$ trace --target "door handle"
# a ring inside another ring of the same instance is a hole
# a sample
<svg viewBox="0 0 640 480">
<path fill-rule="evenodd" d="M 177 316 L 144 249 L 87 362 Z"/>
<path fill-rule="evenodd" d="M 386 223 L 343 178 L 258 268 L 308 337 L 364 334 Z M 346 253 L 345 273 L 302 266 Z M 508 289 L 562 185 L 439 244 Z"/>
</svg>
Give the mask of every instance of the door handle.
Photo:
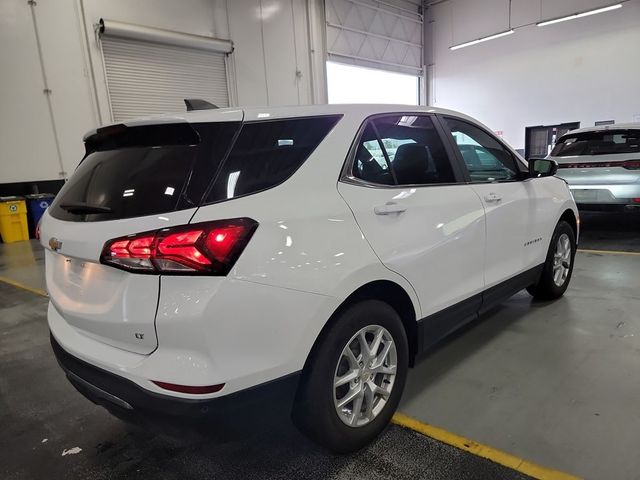
<svg viewBox="0 0 640 480">
<path fill-rule="evenodd" d="M 397 203 L 393 202 L 387 202 L 386 204 L 377 206 L 374 207 L 374 213 L 377 215 L 383 215 L 398 214 L 402 213 L 406 211 L 407 207 Z"/>
<path fill-rule="evenodd" d="M 487 203 L 497 203 L 501 201 L 502 199 L 502 197 L 497 194 L 492 192 L 485 196 L 484 199 Z"/>
</svg>

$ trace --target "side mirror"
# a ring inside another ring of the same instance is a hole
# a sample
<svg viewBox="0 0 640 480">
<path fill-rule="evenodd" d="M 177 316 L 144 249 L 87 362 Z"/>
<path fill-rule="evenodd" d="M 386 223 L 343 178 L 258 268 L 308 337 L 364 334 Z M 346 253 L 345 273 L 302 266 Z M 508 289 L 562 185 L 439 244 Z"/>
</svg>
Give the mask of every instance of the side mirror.
<svg viewBox="0 0 640 480">
<path fill-rule="evenodd" d="M 552 176 L 556 174 L 558 169 L 558 165 L 556 161 L 550 159 L 540 158 L 532 158 L 528 160 L 529 173 L 531 178 L 536 178 Z"/>
</svg>

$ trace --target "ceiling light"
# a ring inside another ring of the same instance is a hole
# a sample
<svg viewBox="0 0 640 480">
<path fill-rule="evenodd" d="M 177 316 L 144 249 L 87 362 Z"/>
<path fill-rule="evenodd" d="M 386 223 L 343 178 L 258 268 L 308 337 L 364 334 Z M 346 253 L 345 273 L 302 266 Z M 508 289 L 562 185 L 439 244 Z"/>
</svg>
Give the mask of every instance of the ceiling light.
<svg viewBox="0 0 640 480">
<path fill-rule="evenodd" d="M 568 16 L 558 18 L 544 21 L 536 23 L 537 26 L 544 26 L 570 20 L 584 17 L 617 9 L 622 7 L 622 3 L 617 4 L 580 13 L 573 14 Z"/>
<path fill-rule="evenodd" d="M 514 33 L 513 29 L 506 31 L 496 34 L 490 36 L 484 37 L 468 42 L 452 46 L 449 50 L 456 50 L 465 47 L 473 45 L 490 40 L 509 35 Z"/>
</svg>

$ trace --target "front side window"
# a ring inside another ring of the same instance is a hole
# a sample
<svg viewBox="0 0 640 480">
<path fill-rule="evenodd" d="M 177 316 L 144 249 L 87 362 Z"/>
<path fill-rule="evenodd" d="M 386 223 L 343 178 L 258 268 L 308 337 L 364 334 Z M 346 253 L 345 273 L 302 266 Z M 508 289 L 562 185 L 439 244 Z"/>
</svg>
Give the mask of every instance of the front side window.
<svg viewBox="0 0 640 480">
<path fill-rule="evenodd" d="M 520 175 L 516 161 L 512 154 L 494 138 L 479 128 L 467 122 L 452 118 L 446 118 L 446 123 L 460 152 L 470 176 L 472 182 L 489 182 L 517 180 Z"/>
<path fill-rule="evenodd" d="M 424 115 L 389 115 L 370 120 L 364 130 L 357 147 L 353 168 L 352 175 L 369 183 L 388 185 L 421 185 L 451 183 L 456 181 L 454 173 L 444 146 L 430 116 Z"/>
</svg>

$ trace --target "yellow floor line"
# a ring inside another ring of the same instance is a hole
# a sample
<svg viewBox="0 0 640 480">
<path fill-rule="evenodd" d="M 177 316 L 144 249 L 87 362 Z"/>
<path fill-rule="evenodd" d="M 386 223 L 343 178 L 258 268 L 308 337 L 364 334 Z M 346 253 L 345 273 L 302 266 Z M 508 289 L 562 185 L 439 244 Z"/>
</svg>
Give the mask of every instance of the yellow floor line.
<svg viewBox="0 0 640 480">
<path fill-rule="evenodd" d="M 605 250 L 585 249 L 579 249 L 576 251 L 583 253 L 606 254 L 621 255 L 640 256 L 640 252 L 619 251 L 611 250 Z"/>
<path fill-rule="evenodd" d="M 576 480 L 579 478 L 569 474 L 541 466 L 510 454 L 491 447 L 460 436 L 440 428 L 420 422 L 420 421 L 401 413 L 396 413 L 391 421 L 398 425 L 405 427 L 441 442 L 460 449 L 477 456 L 485 458 L 493 462 L 537 479 L 544 480 Z"/>
<path fill-rule="evenodd" d="M 29 286 L 8 278 L 0 276 L 0 282 L 2 282 L 13 286 L 30 292 L 40 296 L 48 297 L 48 293 L 46 291 Z"/>
</svg>

